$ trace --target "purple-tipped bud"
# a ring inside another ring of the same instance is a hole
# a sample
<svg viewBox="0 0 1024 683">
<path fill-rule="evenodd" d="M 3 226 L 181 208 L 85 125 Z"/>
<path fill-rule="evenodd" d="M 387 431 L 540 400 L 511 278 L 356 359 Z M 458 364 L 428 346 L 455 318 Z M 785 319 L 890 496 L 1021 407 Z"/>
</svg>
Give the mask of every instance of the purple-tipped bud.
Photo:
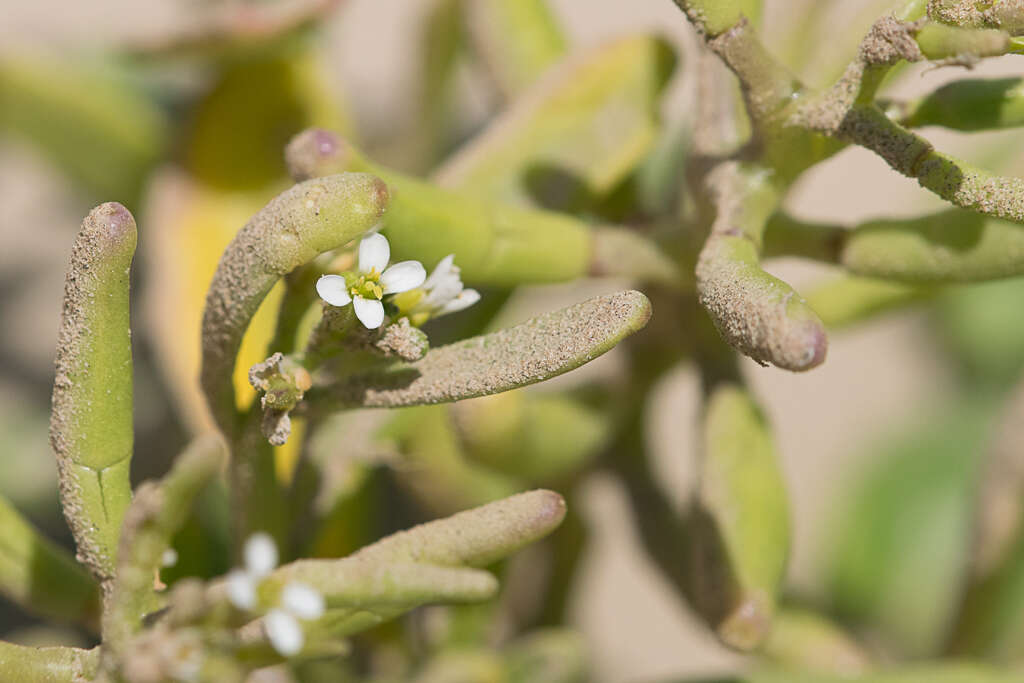
<svg viewBox="0 0 1024 683">
<path fill-rule="evenodd" d="M 317 128 L 310 128 L 298 134 L 288 143 L 285 153 L 285 160 L 291 176 L 297 182 L 345 171 L 350 156 L 348 145 L 336 134 L 328 130 Z"/>
</svg>

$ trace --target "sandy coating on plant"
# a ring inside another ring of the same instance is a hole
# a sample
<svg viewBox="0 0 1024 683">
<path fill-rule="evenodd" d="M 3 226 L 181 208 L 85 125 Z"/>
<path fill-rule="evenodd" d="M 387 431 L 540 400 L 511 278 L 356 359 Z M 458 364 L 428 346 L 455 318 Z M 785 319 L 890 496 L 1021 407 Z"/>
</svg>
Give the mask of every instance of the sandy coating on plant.
<svg viewBox="0 0 1024 683">
<path fill-rule="evenodd" d="M 1024 26 L 1024 0 L 996 0 L 998 2 L 980 3 L 976 0 L 930 0 L 927 9 L 928 16 L 934 20 L 963 27 L 1000 28 L 1013 32 L 1017 31 Z"/>
<path fill-rule="evenodd" d="M 99 531 L 84 509 L 82 476 L 95 476 L 98 482 L 103 469 L 114 466 L 131 456 L 131 419 L 127 419 L 128 429 L 126 453 L 98 454 L 89 449 L 96 439 L 88 439 L 92 429 L 111 426 L 94 424 L 92 396 L 78 382 L 87 371 L 104 372 L 111 368 L 89 368 L 96 352 L 123 349 L 125 366 L 117 369 L 131 375 L 130 333 L 127 328 L 128 274 L 137 239 L 136 224 L 130 212 L 119 203 L 106 203 L 97 207 L 86 217 L 74 246 L 67 274 L 57 352 L 50 427 L 50 442 L 57 459 L 62 507 L 77 544 L 79 561 L 88 566 L 105 585 L 113 575 L 113 558 L 109 555 L 117 548 L 106 548 L 98 537 Z M 125 329 L 110 329 L 105 320 L 107 301 L 98 297 L 118 281 L 122 285 Z M 132 397 L 128 383 L 128 396 L 112 396 L 107 399 L 124 405 L 130 416 Z"/>
<path fill-rule="evenodd" d="M 416 361 L 422 358 L 429 348 L 429 342 L 425 333 L 411 325 L 407 318 L 402 318 L 397 322 L 386 326 L 382 331 L 380 337 L 373 342 L 373 347 L 382 352 L 386 356 L 395 356 L 409 362 Z"/>
<path fill-rule="evenodd" d="M 343 406 L 387 407 L 441 403 L 491 394 L 534 383 L 572 370 L 604 353 L 624 337 L 642 328 L 651 316 L 650 304 L 645 295 L 635 291 L 626 291 L 592 299 L 568 308 L 541 316 L 515 327 L 431 350 L 420 361 L 374 373 L 357 374 L 329 388 L 332 403 Z"/>
<path fill-rule="evenodd" d="M 762 364 L 769 363 L 788 370 L 803 371 L 820 365 L 825 359 L 828 342 L 823 326 L 803 298 L 784 282 L 764 272 L 756 264 L 734 258 L 728 254 L 733 251 L 733 242 L 747 238 L 728 235 L 715 235 L 709 238 L 697 267 L 700 303 L 708 310 L 716 327 L 726 342 Z"/>
</svg>

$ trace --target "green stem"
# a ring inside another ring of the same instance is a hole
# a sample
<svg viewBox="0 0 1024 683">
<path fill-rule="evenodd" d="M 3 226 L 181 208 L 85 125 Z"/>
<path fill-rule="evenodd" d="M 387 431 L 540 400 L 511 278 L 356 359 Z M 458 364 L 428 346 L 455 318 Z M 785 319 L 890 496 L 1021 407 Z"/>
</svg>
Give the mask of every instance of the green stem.
<svg viewBox="0 0 1024 683">
<path fill-rule="evenodd" d="M 176 461 L 172 469 L 158 484 L 147 482 L 140 486 L 125 519 L 119 556 L 117 576 L 113 584 L 112 593 L 103 621 L 104 644 L 103 657 L 108 673 L 116 670 L 130 638 L 141 630 L 143 617 L 159 608 L 162 599 L 154 593 L 154 581 L 162 564 L 163 553 L 170 547 L 174 535 L 185 523 L 193 501 L 210 481 L 219 474 L 224 458 L 224 446 L 219 436 L 208 436 L 193 443 Z"/>
</svg>

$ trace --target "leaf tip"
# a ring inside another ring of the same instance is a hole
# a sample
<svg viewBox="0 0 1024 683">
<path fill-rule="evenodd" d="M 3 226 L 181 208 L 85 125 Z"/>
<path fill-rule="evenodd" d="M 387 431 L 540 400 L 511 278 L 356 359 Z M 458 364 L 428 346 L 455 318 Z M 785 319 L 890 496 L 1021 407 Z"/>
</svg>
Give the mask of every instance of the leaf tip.
<svg viewBox="0 0 1024 683">
<path fill-rule="evenodd" d="M 134 254 L 137 241 L 137 228 L 135 219 L 129 210 L 119 202 L 106 202 L 92 209 L 84 221 L 82 234 L 84 238 L 94 243 L 103 255 L 129 257 Z"/>
</svg>

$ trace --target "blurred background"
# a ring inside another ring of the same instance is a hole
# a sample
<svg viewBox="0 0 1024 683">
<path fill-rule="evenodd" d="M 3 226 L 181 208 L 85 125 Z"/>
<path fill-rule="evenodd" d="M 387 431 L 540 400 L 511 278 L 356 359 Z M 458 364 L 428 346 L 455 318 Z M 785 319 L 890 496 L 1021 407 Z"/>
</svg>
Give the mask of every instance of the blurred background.
<svg viewBox="0 0 1024 683">
<path fill-rule="evenodd" d="M 287 182 L 280 152 L 290 135 L 313 123 L 342 130 L 378 161 L 422 175 L 506 106 L 502 96 L 472 59 L 462 59 L 442 103 L 423 100 L 425 34 L 439 0 L 349 0 L 296 3 L 296 24 L 317 23 L 311 43 L 288 63 L 231 69 L 207 54 L 202 33 L 238 10 L 239 3 L 198 0 L 0 0 L 0 465 L 0 491 L 52 538 L 71 544 L 58 504 L 54 459 L 47 443 L 47 422 L 64 271 L 82 216 L 99 201 L 121 200 L 139 217 L 140 246 L 135 265 L 136 481 L 158 475 L 206 418 L 189 381 L 198 353 L 198 306 L 221 249 L 247 218 Z M 895 658 L 919 658 L 935 652 L 946 636 L 966 570 L 975 485 L 984 456 L 999 447 L 1019 448 L 1024 396 L 1013 391 L 1024 365 L 1024 279 L 951 288 L 910 307 L 834 333 L 824 366 L 799 375 L 742 361 L 745 374 L 774 426 L 791 500 L 795 534 L 787 584 L 793 599 L 825 607 Z M 567 609 L 569 624 L 585 634 L 596 681 L 652 681 L 736 671 L 745 661 L 721 647 L 644 556 L 624 492 L 615 480 L 597 472 L 572 481 L 570 494 L 590 535 Z M 802 179 L 787 205 L 800 218 L 850 224 L 876 217 L 911 216 L 942 207 L 939 201 L 862 149 L 847 149 Z M 661 104 L 666 127 L 693 119 L 696 38 L 671 0 L 549 0 L 572 51 L 642 32 L 668 39 L 681 60 Z M 810 84 L 823 85 L 838 74 L 872 21 L 893 4 L 866 0 L 834 2 L 768 1 L 765 41 Z M 680 508 L 689 495 L 696 447 L 698 379 L 684 362 L 661 383 L 649 422 L 658 477 Z M 926 128 L 922 133 L 945 151 L 1006 174 L 1024 175 L 1020 131 L 962 134 Z M 517 290 L 498 318 L 508 324 L 629 283 L 597 280 Z M 85 644 L 86 634 L 40 627 L 32 617 L 5 603 L 0 608 L 0 637 L 19 642 Z M 926 93 L 963 71 L 922 65 L 905 68 L 886 91 L 903 96 Z M 802 290 L 828 277 L 828 268 L 787 260 L 769 262 L 768 269 Z M 621 359 L 615 353 L 538 391 L 579 383 L 581 374 L 614 372 Z M 255 1 L 251 30 L 294 20 Z M 987 61 L 975 71 L 985 75 L 1021 73 L 1020 61 L 1007 57 Z M 54 114 L 66 101 L 77 114 L 67 119 Z M 96 145 L 95 128 L 115 142 Z"/>
</svg>

